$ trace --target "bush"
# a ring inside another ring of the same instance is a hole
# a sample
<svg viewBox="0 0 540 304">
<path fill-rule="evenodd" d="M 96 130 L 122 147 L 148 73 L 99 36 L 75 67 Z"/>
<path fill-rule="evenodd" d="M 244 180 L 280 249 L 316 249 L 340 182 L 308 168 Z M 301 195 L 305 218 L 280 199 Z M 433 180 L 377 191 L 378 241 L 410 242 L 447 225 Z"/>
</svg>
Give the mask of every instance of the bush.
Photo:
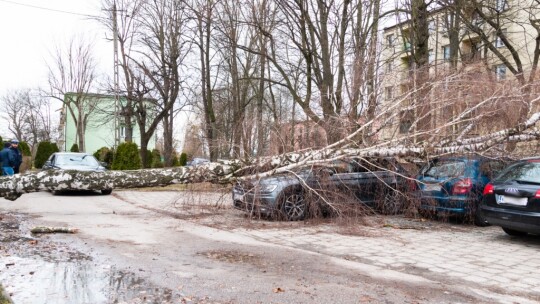
<svg viewBox="0 0 540 304">
<path fill-rule="evenodd" d="M 78 145 L 75 143 L 71 146 L 70 151 L 71 152 L 80 152 L 79 149 Z"/>
<path fill-rule="evenodd" d="M 184 151 L 183 153 L 181 153 L 179 161 L 179 165 L 182 166 L 186 166 L 187 162 L 187 155 Z"/>
<path fill-rule="evenodd" d="M 23 156 L 31 156 L 31 150 L 27 142 L 22 141 L 20 142 L 19 143 L 19 147 Z"/>
<path fill-rule="evenodd" d="M 54 152 L 58 152 L 59 150 L 56 144 L 48 141 L 42 141 L 44 142 L 40 142 L 37 149 L 36 156 L 34 163 L 35 168 L 42 168 L 45 162 Z"/>
<path fill-rule="evenodd" d="M 154 148 L 151 152 L 151 168 L 163 168 L 163 163 L 161 160 L 161 155 L 159 150 L 155 149 Z"/>
<path fill-rule="evenodd" d="M 137 144 L 130 142 L 124 142 L 118 146 L 114 158 L 112 165 L 112 170 L 132 170 L 141 168 L 141 159 L 138 150 Z"/>
<path fill-rule="evenodd" d="M 107 163 L 107 168 L 110 168 L 113 162 L 114 158 L 114 150 L 110 148 L 106 147 L 103 147 L 99 149 L 92 155 L 101 162 L 103 162 Z"/>
</svg>

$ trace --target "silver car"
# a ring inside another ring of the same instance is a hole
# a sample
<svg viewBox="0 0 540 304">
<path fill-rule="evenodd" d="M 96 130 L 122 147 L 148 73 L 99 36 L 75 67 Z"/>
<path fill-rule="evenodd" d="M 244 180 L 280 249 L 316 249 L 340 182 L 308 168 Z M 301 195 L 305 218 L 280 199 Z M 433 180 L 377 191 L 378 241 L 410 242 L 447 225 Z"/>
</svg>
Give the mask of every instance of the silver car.
<svg viewBox="0 0 540 304">
<path fill-rule="evenodd" d="M 93 155 L 85 153 L 65 152 L 56 152 L 51 155 L 47 161 L 43 164 L 42 170 L 66 170 L 87 171 L 102 172 L 106 171 L 106 163 L 99 162 Z M 102 194 L 107 195 L 112 193 L 112 189 L 102 189 L 101 192 Z M 69 188 L 64 190 L 70 190 Z"/>
</svg>

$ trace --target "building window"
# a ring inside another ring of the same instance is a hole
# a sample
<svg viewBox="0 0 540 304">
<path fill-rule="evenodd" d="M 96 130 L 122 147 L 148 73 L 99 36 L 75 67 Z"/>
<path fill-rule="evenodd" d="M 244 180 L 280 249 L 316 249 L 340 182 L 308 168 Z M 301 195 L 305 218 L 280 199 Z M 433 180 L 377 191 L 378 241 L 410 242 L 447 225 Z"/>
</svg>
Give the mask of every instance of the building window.
<svg viewBox="0 0 540 304">
<path fill-rule="evenodd" d="M 435 33 L 436 31 L 436 25 L 435 20 L 431 20 L 428 22 L 428 26 L 429 34 L 431 35 Z"/>
<path fill-rule="evenodd" d="M 389 47 L 393 47 L 394 45 L 394 34 L 390 34 L 386 36 L 387 44 Z"/>
<path fill-rule="evenodd" d="M 393 71 L 393 61 L 388 61 L 386 64 L 386 72 L 388 73 Z"/>
<path fill-rule="evenodd" d="M 481 26 L 483 21 L 481 17 L 480 16 L 477 11 L 473 11 L 471 19 L 472 23 L 473 26 L 477 27 Z"/>
<path fill-rule="evenodd" d="M 496 9 L 499 13 L 500 12 L 505 10 L 509 8 L 507 0 L 496 0 Z"/>
<path fill-rule="evenodd" d="M 403 47 L 403 51 L 407 52 L 412 50 L 412 47 L 410 42 L 406 40 L 407 41 L 404 41 Z"/>
<path fill-rule="evenodd" d="M 119 133 L 120 141 L 124 141 L 123 140 L 126 136 L 126 127 L 123 125 L 122 124 L 119 128 Z"/>
<path fill-rule="evenodd" d="M 385 96 L 386 100 L 391 100 L 393 97 L 393 87 L 389 86 L 391 87 L 386 87 L 385 90 Z"/>
<path fill-rule="evenodd" d="M 500 64 L 495 66 L 494 65 L 494 69 L 496 76 L 497 80 L 504 80 L 506 77 L 506 67 L 504 64 Z"/>
<path fill-rule="evenodd" d="M 500 48 L 505 46 L 500 36 L 502 35 L 506 36 L 507 29 L 501 29 L 501 35 L 497 35 L 497 33 L 494 35 L 496 35 L 495 42 L 495 47 Z"/>
<path fill-rule="evenodd" d="M 450 45 L 446 45 L 442 47 L 443 53 L 443 59 L 447 61 L 449 61 L 451 56 L 450 51 Z"/>
<path fill-rule="evenodd" d="M 401 134 L 405 134 L 409 133 L 410 128 L 412 127 L 412 123 L 410 119 L 403 119 L 400 121 L 399 128 L 399 133 Z"/>
</svg>

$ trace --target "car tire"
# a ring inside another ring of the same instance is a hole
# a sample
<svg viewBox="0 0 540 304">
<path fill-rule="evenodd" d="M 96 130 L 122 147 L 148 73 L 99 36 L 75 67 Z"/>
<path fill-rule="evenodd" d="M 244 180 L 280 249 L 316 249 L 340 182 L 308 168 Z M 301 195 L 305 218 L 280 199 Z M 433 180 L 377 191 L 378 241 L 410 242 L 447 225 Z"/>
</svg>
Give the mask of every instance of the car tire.
<svg viewBox="0 0 540 304">
<path fill-rule="evenodd" d="M 379 209 L 382 214 L 389 215 L 394 215 L 402 212 L 403 206 L 403 202 L 399 192 L 398 191 L 390 190 L 390 191 L 386 192 L 382 200 L 381 205 Z"/>
<path fill-rule="evenodd" d="M 101 190 L 101 194 L 106 195 L 110 195 L 112 193 L 112 189 L 103 189 L 105 190 Z"/>
<path fill-rule="evenodd" d="M 474 216 L 474 224 L 479 227 L 486 227 L 491 225 L 487 222 L 487 221 L 481 214 L 478 209 L 477 211 L 476 209 Z"/>
<path fill-rule="evenodd" d="M 281 197 L 280 208 L 281 214 L 284 219 L 290 221 L 297 221 L 302 220 L 306 217 L 307 213 L 307 206 L 305 197 L 304 193 L 300 190 L 294 189 L 290 189 L 284 191 Z"/>
<path fill-rule="evenodd" d="M 511 236 L 525 236 L 529 233 L 525 232 L 516 230 L 504 227 L 501 227 L 503 231 L 507 234 Z"/>
</svg>

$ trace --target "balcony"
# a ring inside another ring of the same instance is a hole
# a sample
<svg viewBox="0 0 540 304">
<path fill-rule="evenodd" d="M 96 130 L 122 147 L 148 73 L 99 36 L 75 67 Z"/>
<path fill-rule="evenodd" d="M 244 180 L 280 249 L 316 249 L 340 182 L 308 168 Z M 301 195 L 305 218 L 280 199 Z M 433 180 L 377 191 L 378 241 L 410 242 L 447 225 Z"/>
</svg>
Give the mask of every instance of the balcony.
<svg viewBox="0 0 540 304">
<path fill-rule="evenodd" d="M 482 57 L 480 52 L 476 51 L 478 52 L 472 52 L 462 53 L 461 56 L 461 60 L 463 64 L 470 64 L 475 63 L 481 61 Z"/>
</svg>

